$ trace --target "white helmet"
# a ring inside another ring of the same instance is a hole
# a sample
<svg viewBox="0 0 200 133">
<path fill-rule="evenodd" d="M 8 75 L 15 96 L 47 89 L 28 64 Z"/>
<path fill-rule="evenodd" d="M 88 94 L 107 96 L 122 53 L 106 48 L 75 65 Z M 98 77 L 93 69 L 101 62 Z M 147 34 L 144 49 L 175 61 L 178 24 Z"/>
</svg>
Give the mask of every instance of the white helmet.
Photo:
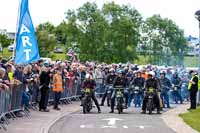
<svg viewBox="0 0 200 133">
<path fill-rule="evenodd" d="M 112 68 L 108 71 L 110 72 L 114 72 L 116 71 Z"/>
<path fill-rule="evenodd" d="M 85 77 L 87 79 L 91 78 L 90 77 L 90 74 L 88 72 Z"/>
<path fill-rule="evenodd" d="M 155 72 L 154 71 L 150 71 L 149 74 L 150 76 L 151 74 L 154 78 L 155 75 Z"/>
</svg>

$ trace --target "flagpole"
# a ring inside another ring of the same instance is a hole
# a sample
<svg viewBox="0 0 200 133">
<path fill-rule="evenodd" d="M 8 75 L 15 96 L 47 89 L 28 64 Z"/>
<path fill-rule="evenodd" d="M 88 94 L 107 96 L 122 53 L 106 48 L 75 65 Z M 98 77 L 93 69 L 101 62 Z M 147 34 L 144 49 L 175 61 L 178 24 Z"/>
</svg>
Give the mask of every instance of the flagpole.
<svg viewBox="0 0 200 133">
<path fill-rule="evenodd" d="M 17 31 L 18 33 L 19 21 L 20 14 L 21 2 L 23 0 L 19 0 L 18 12 L 17 19 L 16 30 L 14 42 L 13 54 L 12 58 L 14 61 L 16 47 Z"/>
</svg>

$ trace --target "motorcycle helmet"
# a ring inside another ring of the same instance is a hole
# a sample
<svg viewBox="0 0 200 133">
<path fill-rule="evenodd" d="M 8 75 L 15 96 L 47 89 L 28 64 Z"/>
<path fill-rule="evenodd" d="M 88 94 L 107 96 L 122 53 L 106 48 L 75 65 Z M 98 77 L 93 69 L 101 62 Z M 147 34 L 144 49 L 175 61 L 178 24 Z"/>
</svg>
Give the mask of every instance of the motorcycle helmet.
<svg viewBox="0 0 200 133">
<path fill-rule="evenodd" d="M 153 71 L 151 71 L 147 74 L 150 76 L 154 77 L 155 76 L 155 72 Z"/>
<path fill-rule="evenodd" d="M 85 77 L 86 79 L 90 79 L 90 74 L 88 72 Z"/>
<path fill-rule="evenodd" d="M 160 74 L 164 74 L 165 76 L 166 73 L 163 69 L 160 73 Z"/>
<path fill-rule="evenodd" d="M 49 62 L 47 61 L 45 61 L 44 64 L 45 67 L 48 67 L 49 66 Z"/>
<path fill-rule="evenodd" d="M 111 73 L 115 73 L 115 71 L 112 67 L 109 71 Z"/>
<path fill-rule="evenodd" d="M 122 74 L 122 71 L 120 70 L 116 73 L 118 74 Z"/>
</svg>

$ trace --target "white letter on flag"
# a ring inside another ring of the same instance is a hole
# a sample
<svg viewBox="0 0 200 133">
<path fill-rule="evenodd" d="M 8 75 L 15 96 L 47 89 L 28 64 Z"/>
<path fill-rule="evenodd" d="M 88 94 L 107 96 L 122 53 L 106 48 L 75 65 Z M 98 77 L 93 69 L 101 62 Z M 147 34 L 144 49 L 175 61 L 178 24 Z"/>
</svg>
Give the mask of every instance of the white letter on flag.
<svg viewBox="0 0 200 133">
<path fill-rule="evenodd" d="M 30 33 L 30 31 L 23 23 L 22 26 L 20 30 L 20 34 L 21 34 L 25 32 Z"/>
<path fill-rule="evenodd" d="M 26 60 L 28 61 L 30 58 L 29 54 L 31 51 L 31 49 L 25 49 L 24 51 L 26 54 Z"/>
<path fill-rule="evenodd" d="M 29 37 L 27 36 L 22 36 L 22 39 L 23 47 L 27 47 L 26 46 L 27 43 L 29 46 L 33 46 L 32 45 L 29 40 Z"/>
</svg>

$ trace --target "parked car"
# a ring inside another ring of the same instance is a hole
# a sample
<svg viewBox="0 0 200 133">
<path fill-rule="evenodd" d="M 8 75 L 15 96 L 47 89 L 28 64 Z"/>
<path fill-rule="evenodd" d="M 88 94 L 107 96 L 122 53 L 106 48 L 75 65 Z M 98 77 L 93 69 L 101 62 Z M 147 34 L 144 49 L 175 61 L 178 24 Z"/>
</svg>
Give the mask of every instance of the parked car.
<svg viewBox="0 0 200 133">
<path fill-rule="evenodd" d="M 59 47 L 54 47 L 54 53 L 63 53 L 63 48 Z"/>
<path fill-rule="evenodd" d="M 15 46 L 13 43 L 12 45 L 10 45 L 8 46 L 8 50 L 11 52 L 14 50 Z"/>
<path fill-rule="evenodd" d="M 52 59 L 50 58 L 41 57 L 40 59 L 44 61 L 48 61 L 49 63 L 52 62 Z"/>
</svg>

